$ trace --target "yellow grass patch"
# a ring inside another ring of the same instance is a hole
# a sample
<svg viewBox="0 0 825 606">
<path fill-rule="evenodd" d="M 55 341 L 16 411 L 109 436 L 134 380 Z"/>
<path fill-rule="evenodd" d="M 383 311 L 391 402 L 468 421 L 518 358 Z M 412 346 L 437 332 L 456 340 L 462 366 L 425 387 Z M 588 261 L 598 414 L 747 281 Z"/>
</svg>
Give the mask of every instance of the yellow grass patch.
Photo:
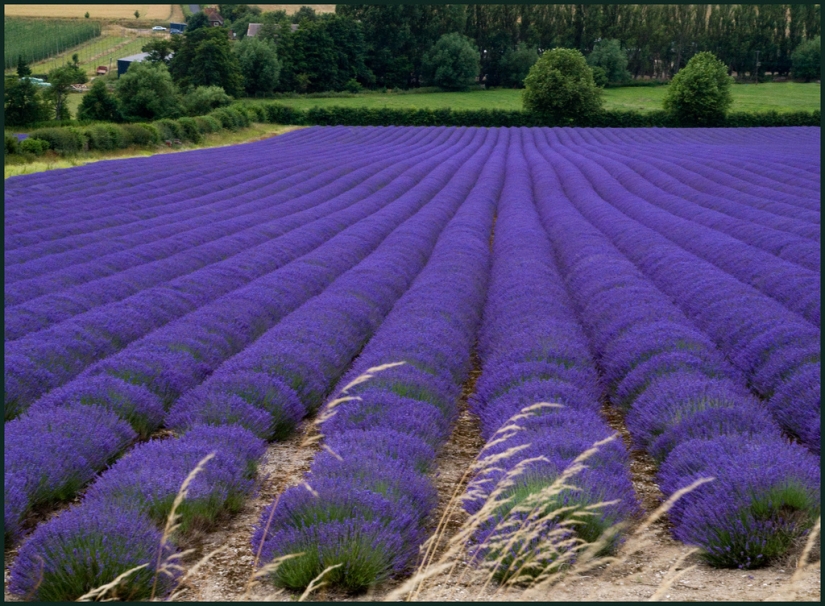
<svg viewBox="0 0 825 606">
<path fill-rule="evenodd" d="M 141 19 L 156 20 L 169 20 L 173 13 L 173 5 L 120 5 L 114 4 L 110 5 L 44 4 L 5 4 L 4 8 L 6 17 L 33 17 L 56 18 L 83 18 L 88 11 L 91 19 L 119 19 L 134 18 L 135 9 L 139 11 Z"/>
</svg>

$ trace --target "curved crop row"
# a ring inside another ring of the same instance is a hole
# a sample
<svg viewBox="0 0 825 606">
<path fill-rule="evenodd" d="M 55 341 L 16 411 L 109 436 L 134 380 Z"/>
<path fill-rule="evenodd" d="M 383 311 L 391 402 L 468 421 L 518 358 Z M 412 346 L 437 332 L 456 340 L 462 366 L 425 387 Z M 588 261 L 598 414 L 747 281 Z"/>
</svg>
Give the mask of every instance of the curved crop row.
<svg viewBox="0 0 825 606">
<path fill-rule="evenodd" d="M 616 172 L 615 164 L 600 161 L 560 147 L 558 153 L 570 163 L 557 163 L 560 171 L 575 170 L 575 177 L 571 175 L 569 187 L 593 192 L 605 203 L 601 206 L 609 213 L 608 204 L 623 215 L 659 234 L 677 246 L 712 264 L 727 274 L 769 296 L 787 308 L 797 313 L 817 327 L 820 323 L 820 278 L 816 272 L 800 267 L 722 233 L 673 214 L 659 207 L 663 198 L 660 194 L 655 204 L 630 192 L 613 176 Z"/>
<path fill-rule="evenodd" d="M 195 310 L 204 310 L 199 317 L 208 317 L 211 309 L 228 308 L 233 300 L 247 301 L 249 291 L 261 293 L 280 283 L 278 279 L 295 260 L 326 243 L 337 233 L 380 210 L 388 201 L 406 193 L 411 176 L 423 177 L 443 158 L 450 156 L 460 135 L 452 132 L 448 144 L 434 156 L 401 162 L 399 167 L 389 169 L 358 185 L 361 176 L 357 170 L 342 187 L 340 198 L 329 203 L 334 209 L 340 205 L 344 207 L 301 230 L 293 231 L 257 247 L 255 256 L 241 256 L 203 269 L 173 281 L 169 286 L 148 289 L 122 301 L 96 309 L 45 330 L 6 344 L 5 391 L 6 417 L 13 416 L 42 394 L 69 381 L 90 364 L 125 347 L 148 332 Z M 326 199 L 310 195 L 309 203 L 324 204 Z M 394 180 L 386 187 L 386 179 L 394 176 Z M 322 250 L 336 250 L 333 244 Z M 253 315 L 247 322 L 258 322 Z M 123 323 L 123 316 L 129 318 L 129 323 Z"/>
<path fill-rule="evenodd" d="M 783 428 L 797 437 L 814 452 L 819 452 L 820 443 L 819 378 L 820 331 L 767 296 L 742 283 L 711 264 L 675 245 L 663 236 L 622 214 L 601 199 L 584 176 L 554 149 L 552 134 L 544 144 L 546 159 L 559 173 L 564 190 L 570 201 L 584 216 L 607 235 L 614 245 L 646 274 L 658 288 L 673 299 L 702 331 L 708 334 L 744 376 L 748 386 L 768 402 L 771 412 Z"/>
<path fill-rule="evenodd" d="M 179 191 L 156 196 L 154 201 L 165 200 L 164 205 L 151 212 L 140 206 L 136 210 L 125 214 L 123 225 L 110 225 L 113 209 L 106 213 L 97 212 L 95 219 L 85 222 L 85 229 L 61 239 L 50 237 L 40 240 L 31 231 L 24 234 L 36 240 L 32 245 L 12 250 L 6 249 L 6 260 L 15 279 L 35 277 L 48 268 L 41 259 L 48 258 L 54 262 L 53 268 L 58 269 L 103 255 L 124 250 L 148 242 L 148 238 L 162 239 L 179 232 L 190 222 L 199 220 L 207 213 L 231 212 L 241 201 L 258 201 L 262 189 L 271 195 L 288 188 L 301 193 L 311 193 L 318 182 L 305 183 L 315 177 L 329 182 L 347 175 L 347 167 L 355 163 L 350 155 L 333 155 L 325 164 L 319 162 L 308 167 L 302 162 L 273 171 L 271 160 L 256 158 L 229 169 L 226 175 L 214 175 L 212 180 L 199 187 L 183 188 Z M 106 199 L 97 202 L 97 208 L 106 207 Z M 317 159 L 324 160 L 326 155 L 322 151 Z M 109 183 L 110 189 L 117 186 L 117 181 Z M 246 173 L 250 166 L 255 170 L 252 174 Z"/>
<path fill-rule="evenodd" d="M 536 540 L 553 532 L 563 520 L 578 522 L 570 528 L 583 541 L 594 543 L 607 528 L 639 513 L 629 475 L 629 458 L 620 440 L 605 444 L 587 462 L 587 468 L 570 480 L 579 490 L 543 495 L 578 456 L 614 433 L 600 416 L 600 391 L 597 373 L 589 352 L 587 340 L 573 312 L 563 284 L 554 266 L 552 249 L 533 205 L 533 186 L 522 150 L 523 134 L 516 132 L 507 164 L 505 182 L 498 208 L 490 284 L 478 346 L 482 367 L 471 406 L 481 419 L 481 433 L 489 445 L 481 452 L 480 471 L 468 487 L 463 507 L 470 513 L 485 517 L 474 537 L 483 557 L 493 561 L 497 578 L 529 573 L 522 566 L 547 566 L 558 553 L 548 556 L 549 546 Z M 513 510 L 538 500 L 542 501 L 531 522 L 517 517 L 518 530 L 511 529 Z M 529 414 L 521 411 L 541 402 L 559 404 L 564 408 L 534 408 Z M 611 501 L 582 519 L 577 519 L 588 506 Z M 551 512 L 564 507 L 570 508 L 556 516 Z"/>
<path fill-rule="evenodd" d="M 324 578 L 327 582 L 357 591 L 410 567 L 425 536 L 423 524 L 435 506 L 435 492 L 429 477 L 437 449 L 445 442 L 457 413 L 456 401 L 470 368 L 470 351 L 480 316 L 489 267 L 489 239 L 508 136 L 504 129 L 482 175 L 464 184 L 472 191 L 440 237 L 427 266 L 396 305 L 339 385 L 352 398 L 325 412 L 321 428 L 327 449 L 316 456 L 307 479 L 312 492 L 301 486 L 290 488 L 264 511 L 253 539 L 253 550 L 261 549 L 262 565 L 281 555 L 301 552 L 305 555 L 285 561 L 275 572 L 272 580 L 281 586 L 303 588 L 326 567 L 343 564 Z M 356 377 L 389 360 L 406 362 L 385 370 L 360 385 L 350 385 Z"/>
<path fill-rule="evenodd" d="M 309 254 L 249 286 L 227 295 L 134 343 L 118 354 L 98 363 L 59 391 L 35 403 L 24 418 L 46 416 L 55 406 L 104 405 L 116 400 L 120 414 L 142 405 L 144 390 L 148 390 L 167 410 L 184 392 L 197 386 L 226 360 L 246 347 L 280 320 L 313 296 L 322 292 L 336 278 L 368 256 L 388 236 L 436 196 L 473 149 L 462 146 L 457 155 L 450 148 L 428 159 L 420 174 L 411 174 L 395 187 L 389 185 L 370 201 L 366 199 L 360 202 L 361 206 L 372 207 L 374 214 L 346 229 Z M 5 514 L 12 520 L 20 520 L 36 502 L 17 499 L 18 508 Z M 164 420 L 165 414 L 158 418 L 143 413 L 140 420 L 151 432 Z M 84 482 L 76 482 L 71 475 L 61 479 L 77 489 L 90 479 L 86 473 Z M 477 135 L 465 130 L 455 132 L 459 141 Z M 423 175 L 427 177 L 416 186 L 410 186 Z M 89 426 L 86 433 L 96 433 L 97 429 Z M 29 468 L 28 475 L 37 474 L 37 469 Z M 425 169 L 437 166 L 429 175 Z M 135 391 L 135 386 L 141 387 L 140 394 Z M 31 437 L 37 441 L 37 431 Z"/>
<path fill-rule="evenodd" d="M 255 203 L 248 213 L 239 198 L 234 217 L 222 221 L 212 214 L 200 220 L 205 226 L 175 238 L 175 243 L 167 240 L 107 256 L 83 265 L 77 265 L 37 279 L 18 282 L 5 290 L 30 298 L 35 293 L 39 296 L 19 305 L 6 303 L 6 340 L 12 340 L 88 310 L 126 297 L 141 290 L 193 272 L 204 266 L 216 267 L 237 254 L 236 261 L 256 251 L 256 246 L 264 245 L 283 234 L 336 209 L 333 200 L 340 202 L 352 201 L 352 194 L 361 192 L 366 187 L 373 189 L 402 171 L 411 161 L 436 151 L 443 140 L 439 138 L 413 151 L 397 156 L 383 154 L 369 158 L 372 164 L 364 163 L 348 166 L 350 174 L 331 182 L 327 178 L 310 179 L 297 190 L 291 189 Z M 70 288 L 71 282 L 88 282 Z M 59 290 L 50 296 L 45 294 L 50 290 Z M 327 200 L 326 204 L 319 204 L 318 200 Z"/>
<path fill-rule="evenodd" d="M 560 268 L 591 338 L 612 403 L 628 411 L 627 425 L 635 444 L 646 449 L 662 465 L 658 477 L 666 496 L 689 484 L 699 476 L 714 476 L 716 481 L 703 485 L 684 497 L 672 515 L 677 538 L 701 546 L 710 562 L 750 568 L 781 554 L 814 522 L 818 511 L 819 470 L 814 456 L 784 439 L 764 407 L 741 386 L 741 373 L 730 366 L 711 341 L 662 293 L 583 215 L 571 200 L 579 191 L 568 183 L 571 172 L 558 170 L 562 164 L 543 133 L 527 136 L 527 159 L 533 174 L 540 215 L 554 245 Z M 589 205 L 597 208 L 607 203 L 590 197 Z M 725 453 L 717 458 L 707 453 Z"/>
</svg>

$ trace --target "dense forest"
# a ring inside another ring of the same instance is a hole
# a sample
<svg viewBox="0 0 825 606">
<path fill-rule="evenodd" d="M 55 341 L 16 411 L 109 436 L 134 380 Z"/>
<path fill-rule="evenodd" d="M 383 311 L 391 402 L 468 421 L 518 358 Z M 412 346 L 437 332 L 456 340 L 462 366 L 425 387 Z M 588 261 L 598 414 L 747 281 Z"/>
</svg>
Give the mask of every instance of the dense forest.
<svg viewBox="0 0 825 606">
<path fill-rule="evenodd" d="M 791 70 L 791 53 L 802 41 L 820 34 L 820 5 L 778 4 L 706 5 L 551 5 L 533 4 L 511 5 L 399 5 L 337 5 L 335 14 L 317 15 L 307 7 L 288 17 L 284 12 L 256 14 L 257 10 L 243 5 L 219 5 L 229 16 L 229 26 L 242 38 L 249 22 L 264 22 L 261 35 L 275 40 L 283 67 L 280 89 L 310 92 L 337 87 L 353 78 L 366 87 L 410 88 L 422 84 L 422 62 L 426 53 L 443 34 L 457 32 L 466 36 L 477 46 L 481 55 L 480 79 L 489 86 L 505 84 L 509 56 L 520 48 L 535 49 L 538 53 L 557 47 L 576 48 L 587 56 L 601 39 L 617 39 L 627 54 L 627 67 L 633 77 L 671 78 L 696 52 L 711 51 L 736 74 L 753 73 L 759 50 L 760 72 L 786 76 Z M 297 30 L 280 26 L 291 23 L 301 24 Z"/>
</svg>

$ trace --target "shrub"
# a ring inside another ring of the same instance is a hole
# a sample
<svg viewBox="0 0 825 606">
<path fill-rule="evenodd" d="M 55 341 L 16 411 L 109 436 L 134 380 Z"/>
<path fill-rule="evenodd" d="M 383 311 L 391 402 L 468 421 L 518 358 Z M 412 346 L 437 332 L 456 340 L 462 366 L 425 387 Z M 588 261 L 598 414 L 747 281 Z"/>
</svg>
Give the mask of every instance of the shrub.
<svg viewBox="0 0 825 606">
<path fill-rule="evenodd" d="M 177 121 L 169 119 L 161 119 L 163 120 L 158 120 L 153 123 L 158 129 L 164 139 L 182 139 L 185 137 L 183 128 Z"/>
<path fill-rule="evenodd" d="M 213 133 L 219 131 L 222 127 L 220 122 L 215 117 L 206 115 L 208 116 L 201 116 L 194 118 L 195 121 L 199 129 L 202 133 Z"/>
<path fill-rule="evenodd" d="M 731 87 L 733 80 L 727 73 L 727 67 L 710 52 L 700 52 L 692 57 L 686 66 L 673 77 L 664 100 L 664 109 L 672 115 L 682 126 L 712 126 L 721 125 L 724 121 L 726 113 L 732 103 Z"/>
<path fill-rule="evenodd" d="M 119 105 L 117 100 L 108 90 L 105 83 L 102 79 L 97 79 L 93 84 L 91 90 L 84 96 L 78 109 L 77 115 L 78 119 L 87 120 L 95 120 L 113 122 L 119 122 L 122 118 Z"/>
<path fill-rule="evenodd" d="M 593 50 L 587 57 L 587 63 L 592 67 L 598 67 L 603 69 L 608 82 L 615 83 L 620 83 L 630 80 L 631 76 L 627 69 L 628 60 L 626 54 L 621 48 L 619 41 L 614 39 L 603 39 L 595 44 Z"/>
<path fill-rule="evenodd" d="M 47 141 L 50 145 L 50 148 L 58 152 L 73 153 L 86 150 L 88 143 L 84 134 L 78 129 L 73 127 L 63 128 L 56 128 L 44 128 L 35 130 L 30 133 L 30 137 Z"/>
<path fill-rule="evenodd" d="M 272 103 L 265 106 L 267 117 L 267 122 L 281 124 L 304 124 L 305 113 L 290 107 L 275 103 Z"/>
<path fill-rule="evenodd" d="M 804 41 L 798 45 L 792 54 L 792 73 L 795 78 L 804 78 L 807 83 L 812 79 L 819 79 L 821 74 L 821 36 Z"/>
<path fill-rule="evenodd" d="M 19 143 L 17 137 L 11 134 L 6 132 L 4 133 L 5 151 L 6 155 L 17 153 Z"/>
<path fill-rule="evenodd" d="M 543 54 L 532 68 L 525 80 L 525 90 L 523 94 L 523 101 L 525 109 L 551 124 L 586 123 L 602 110 L 602 93 L 593 80 L 593 74 L 581 52 L 572 49 L 556 48 Z"/>
<path fill-rule="evenodd" d="M 355 78 L 351 78 L 351 79 L 347 81 L 344 87 L 345 91 L 355 94 L 359 93 L 363 91 L 363 87 Z"/>
<path fill-rule="evenodd" d="M 185 139 L 196 143 L 202 140 L 201 132 L 194 118 L 184 117 L 176 120 L 183 130 L 183 135 Z"/>
<path fill-rule="evenodd" d="M 227 106 L 232 102 L 232 98 L 224 92 L 223 88 L 216 86 L 200 86 L 194 88 L 187 92 L 182 101 L 185 111 L 188 116 L 193 116 L 204 115 L 218 108 Z"/>
<path fill-rule="evenodd" d="M 156 127 L 149 124 L 127 124 L 122 127 L 127 139 L 134 145 L 147 146 L 159 144 L 162 141 L 160 133 Z"/>
<path fill-rule="evenodd" d="M 593 78 L 596 85 L 600 88 L 605 88 L 609 82 L 607 74 L 604 68 L 597 66 L 591 68 L 593 72 Z"/>
<path fill-rule="evenodd" d="M 38 156 L 44 154 L 49 148 L 49 142 L 44 140 L 36 139 L 30 137 L 20 142 L 19 147 L 19 151 L 22 153 L 30 153 Z"/>
<path fill-rule="evenodd" d="M 442 36 L 424 56 L 422 62 L 422 73 L 427 82 L 448 90 L 463 90 L 474 84 L 479 73 L 480 67 L 480 53 L 469 38 L 457 33 L 450 33 Z"/>
<path fill-rule="evenodd" d="M 523 88 L 525 79 L 533 65 L 535 64 L 539 57 L 536 47 L 529 47 L 524 43 L 519 43 L 517 50 L 508 49 L 502 58 L 500 66 L 501 80 L 501 85 L 518 88 Z"/>
<path fill-rule="evenodd" d="M 259 104 L 244 106 L 253 121 L 258 122 L 267 122 L 267 112 L 265 107 Z"/>
<path fill-rule="evenodd" d="M 83 131 L 84 135 L 88 138 L 90 150 L 112 150 L 121 147 L 125 138 L 120 130 L 112 125 L 97 124 L 88 127 Z"/>
</svg>

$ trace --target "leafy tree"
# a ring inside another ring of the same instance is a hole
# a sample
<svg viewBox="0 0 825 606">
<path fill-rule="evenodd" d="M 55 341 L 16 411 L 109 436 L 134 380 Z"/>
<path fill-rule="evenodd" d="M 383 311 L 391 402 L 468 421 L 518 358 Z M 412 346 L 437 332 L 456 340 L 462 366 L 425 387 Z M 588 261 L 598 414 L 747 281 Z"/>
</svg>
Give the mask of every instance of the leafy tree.
<svg viewBox="0 0 825 606">
<path fill-rule="evenodd" d="M 609 84 L 609 80 L 606 72 L 604 68 L 597 66 L 591 67 L 593 74 L 593 78 L 596 85 L 600 88 L 605 88 Z"/>
<path fill-rule="evenodd" d="M 171 40 L 166 38 L 153 38 L 141 48 L 142 52 L 149 53 L 145 60 L 151 63 L 162 63 L 168 66 L 171 58 L 170 56 L 173 51 L 173 46 Z"/>
<path fill-rule="evenodd" d="M 78 109 L 77 115 L 78 119 L 87 120 L 95 120 L 111 122 L 119 122 L 122 118 L 119 105 L 117 100 L 108 90 L 106 85 L 102 79 L 96 79 L 89 92 L 84 96 Z"/>
<path fill-rule="evenodd" d="M 821 36 L 802 42 L 797 46 L 792 55 L 792 71 L 794 78 L 804 78 L 807 83 L 812 79 L 817 79 L 821 77 Z"/>
<path fill-rule="evenodd" d="M 538 52 L 536 47 L 529 47 L 522 41 L 515 50 L 511 48 L 506 51 L 503 56 L 500 63 L 500 84 L 507 87 L 522 88 L 524 85 L 524 80 L 532 67 L 539 58 Z"/>
<path fill-rule="evenodd" d="M 244 81 L 244 90 L 248 96 L 267 95 L 273 92 L 278 83 L 281 67 L 273 41 L 256 38 L 245 38 L 236 43 L 233 50 L 237 55 Z"/>
<path fill-rule="evenodd" d="M 49 120 L 52 110 L 49 104 L 41 97 L 36 86 L 28 79 L 19 79 L 11 77 L 5 79 L 4 94 L 4 102 L 5 124 L 13 126 L 19 126 Z"/>
<path fill-rule="evenodd" d="M 176 89 L 168 70 L 165 65 L 142 62 L 133 62 L 126 73 L 119 78 L 116 85 L 116 95 L 120 103 L 123 115 L 126 119 L 151 120 L 169 117 L 173 118 L 179 116 L 182 112 Z"/>
<path fill-rule="evenodd" d="M 247 4 L 218 4 L 218 10 L 221 16 L 228 22 L 233 22 L 240 16 L 250 10 L 250 6 Z"/>
<path fill-rule="evenodd" d="M 51 70 L 48 75 L 48 79 L 50 86 L 45 92 L 45 96 L 54 103 L 55 119 L 60 120 L 71 119 L 68 108 L 64 105 L 73 84 L 78 83 L 80 78 L 85 81 L 85 75 L 74 66 L 69 64 Z"/>
<path fill-rule="evenodd" d="M 209 18 L 203 11 L 193 14 L 186 18 L 186 26 L 185 31 L 188 35 L 198 29 L 210 27 Z"/>
<path fill-rule="evenodd" d="M 86 11 L 84 17 L 87 19 L 91 18 L 90 17 L 90 15 L 88 11 Z"/>
<path fill-rule="evenodd" d="M 465 90 L 471 85 L 475 83 L 480 71 L 480 53 L 469 38 L 457 33 L 451 33 L 443 35 L 423 58 L 422 67 L 422 74 L 427 82 L 448 90 Z"/>
<path fill-rule="evenodd" d="M 301 6 L 292 16 L 292 23 L 300 24 L 303 21 L 317 21 L 318 16 L 313 8 L 306 6 Z"/>
<path fill-rule="evenodd" d="M 21 55 L 19 55 L 18 58 L 17 73 L 18 77 L 31 76 L 32 72 L 30 68 Z"/>
<path fill-rule="evenodd" d="M 672 79 L 664 100 L 664 109 L 676 117 L 681 124 L 693 126 L 710 126 L 718 124 L 724 119 L 725 114 L 732 104 L 731 85 L 734 79 L 727 75 L 727 66 L 716 58 L 712 52 L 702 52 L 693 56 L 684 68 L 677 73 Z"/>
<path fill-rule="evenodd" d="M 526 110 L 532 112 L 553 123 L 564 123 L 572 120 L 585 121 L 602 110 L 602 92 L 595 84 L 592 72 L 581 52 L 573 49 L 557 48 L 543 54 L 533 66 L 524 81 L 523 103 Z"/>
<path fill-rule="evenodd" d="M 603 69 L 609 82 L 623 82 L 630 80 L 631 76 L 627 69 L 628 62 L 626 53 L 621 49 L 620 42 L 614 39 L 603 39 L 595 43 L 593 50 L 587 57 L 587 63 L 592 67 L 599 67 Z"/>
<path fill-rule="evenodd" d="M 187 31 L 181 36 L 176 36 L 171 48 L 175 53 L 169 63 L 169 70 L 176 83 L 183 89 L 198 86 L 220 86 L 227 94 L 237 97 L 243 94 L 243 76 L 236 56 L 232 51 L 225 27 L 203 27 L 190 31 L 187 26 Z"/>
<path fill-rule="evenodd" d="M 136 20 L 140 18 L 140 14 L 139 10 L 136 10 L 134 13 Z"/>
<path fill-rule="evenodd" d="M 217 86 L 201 86 L 190 89 L 184 96 L 182 102 L 187 115 L 192 116 L 205 115 L 215 109 L 229 105 L 232 101 L 232 97 L 228 96 L 223 89 Z"/>
</svg>

